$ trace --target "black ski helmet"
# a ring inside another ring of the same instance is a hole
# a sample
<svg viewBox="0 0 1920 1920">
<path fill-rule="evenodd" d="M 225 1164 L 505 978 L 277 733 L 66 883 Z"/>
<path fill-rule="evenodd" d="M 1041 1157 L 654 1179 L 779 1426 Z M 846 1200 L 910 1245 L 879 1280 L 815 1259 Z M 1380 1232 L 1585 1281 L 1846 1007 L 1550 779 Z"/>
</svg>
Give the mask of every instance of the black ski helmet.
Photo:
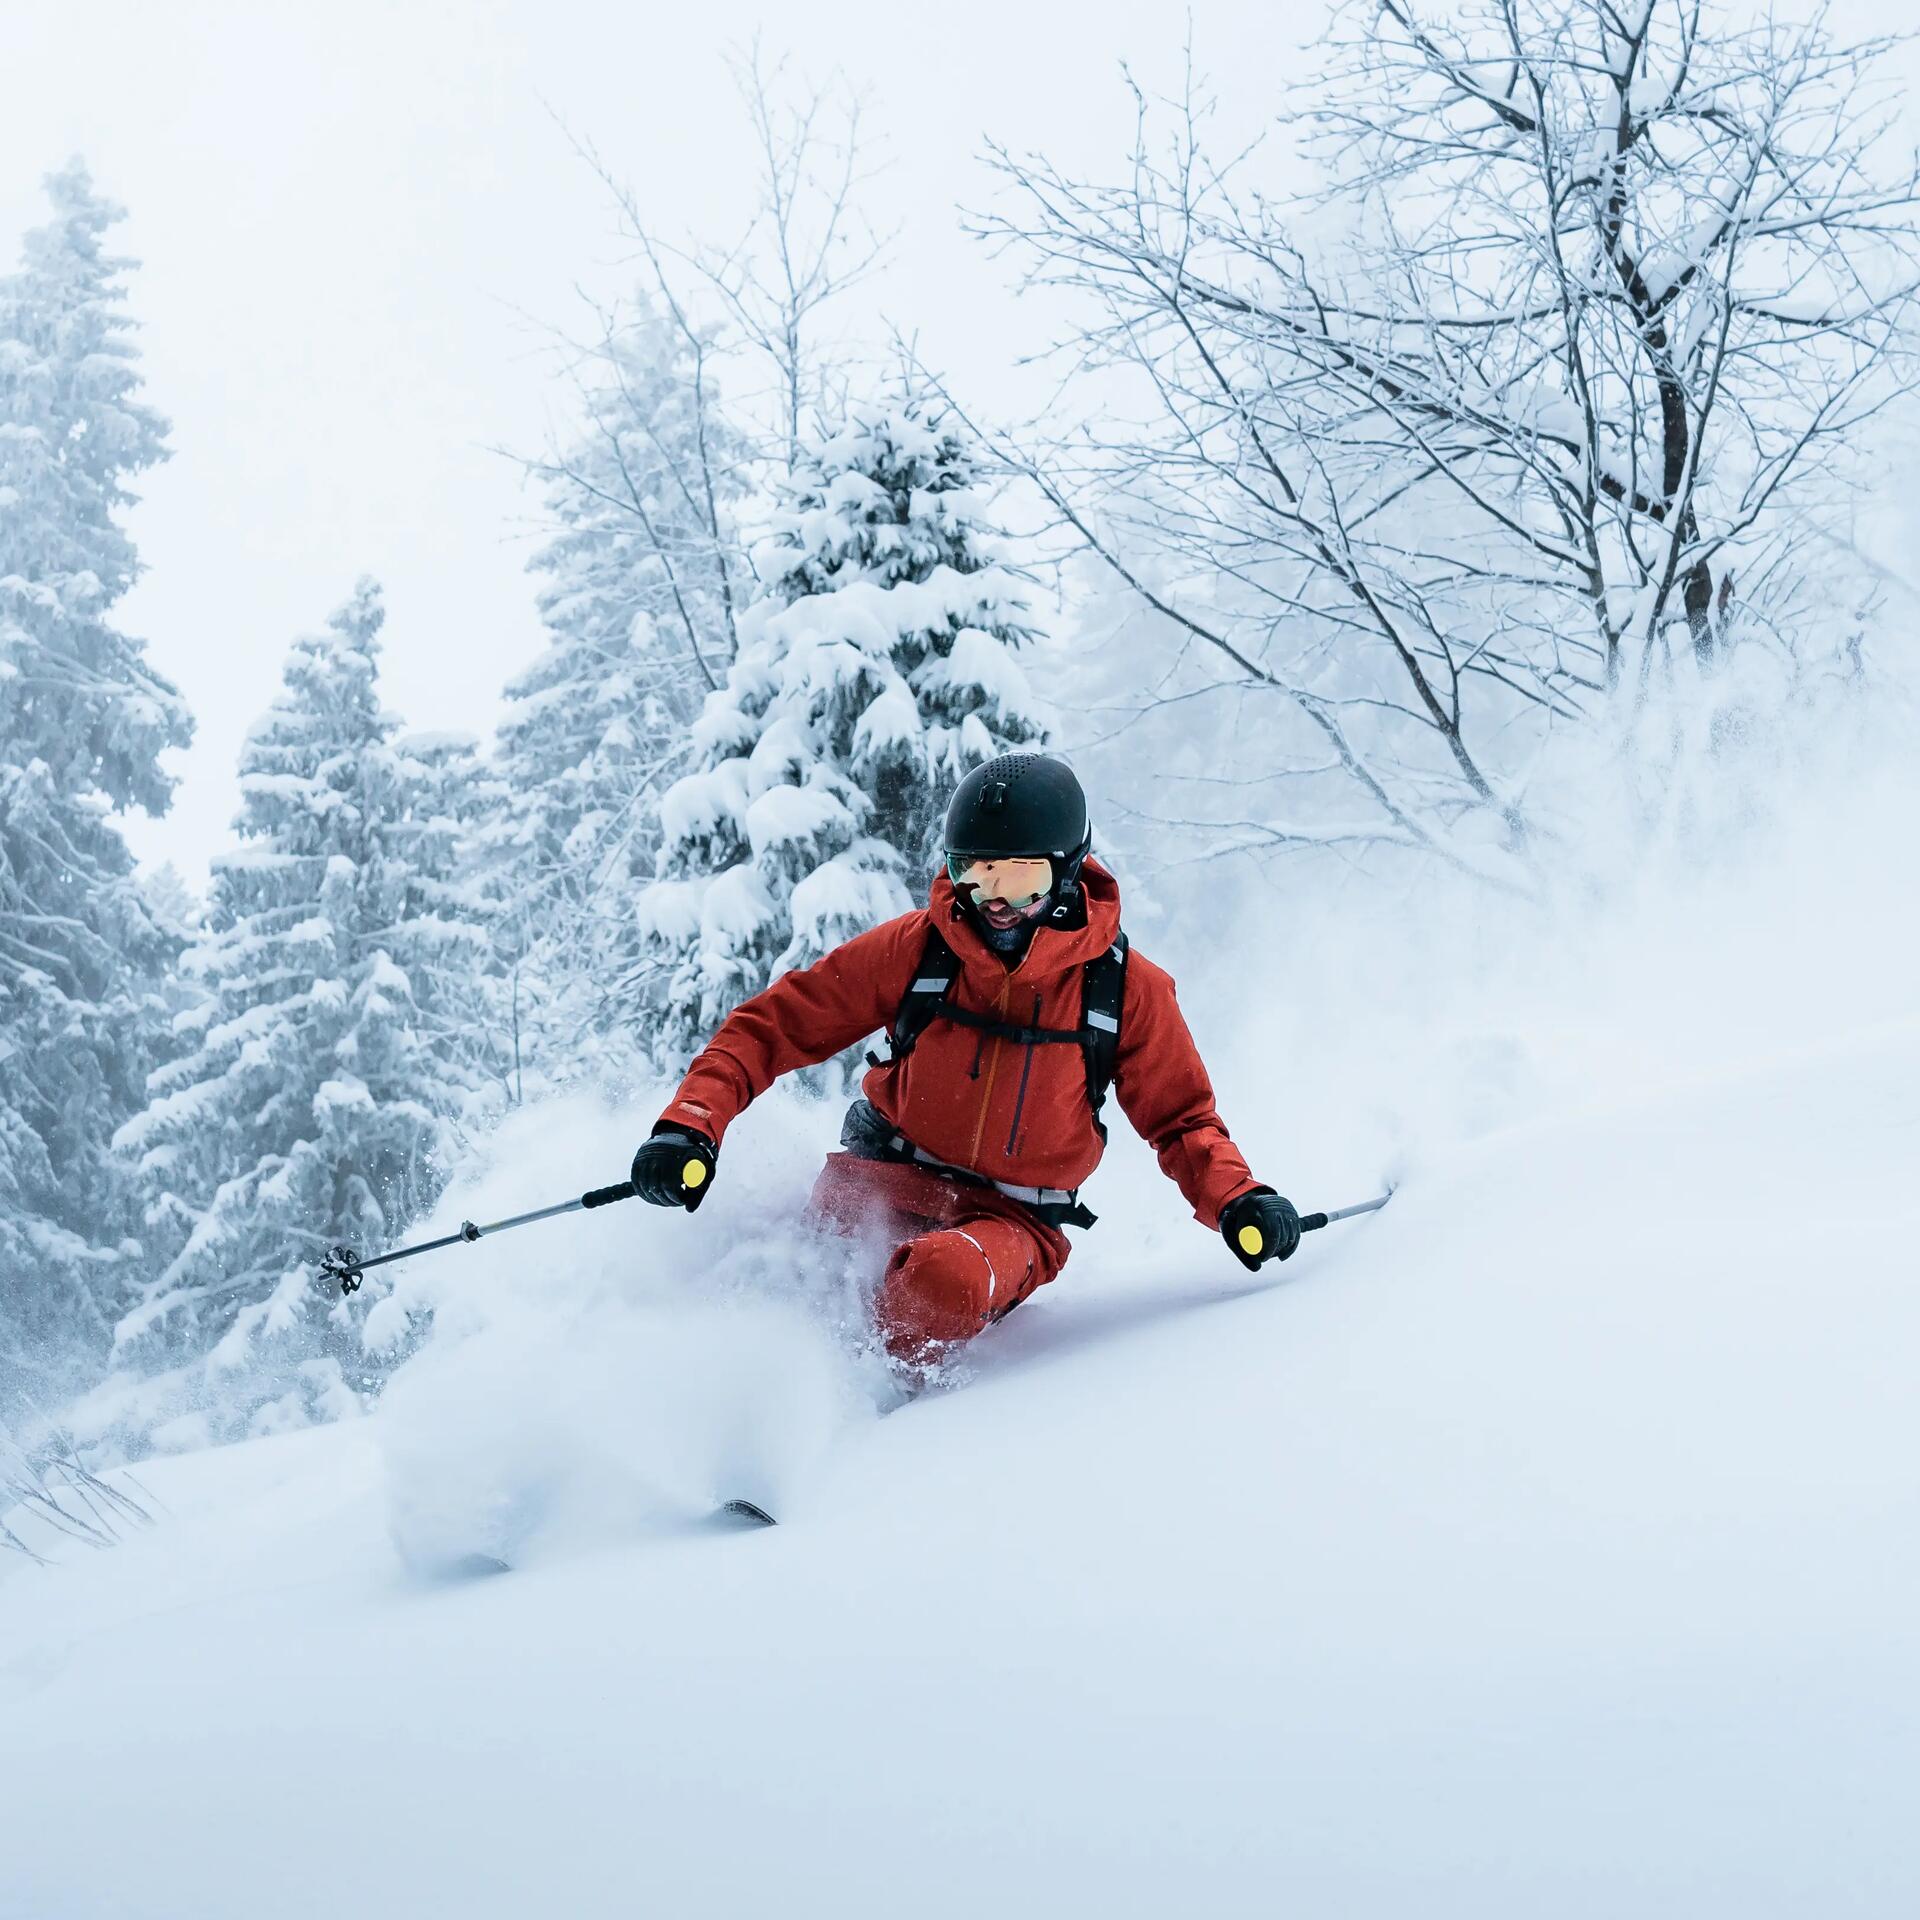
<svg viewBox="0 0 1920 1920">
<path fill-rule="evenodd" d="M 945 846 L 948 854 L 987 857 L 1047 857 L 1053 862 L 1055 901 L 1069 903 L 1092 843 L 1085 794 L 1070 767 L 1056 758 L 1028 751 L 1000 755 L 969 772 L 955 791 L 946 817 Z"/>
</svg>

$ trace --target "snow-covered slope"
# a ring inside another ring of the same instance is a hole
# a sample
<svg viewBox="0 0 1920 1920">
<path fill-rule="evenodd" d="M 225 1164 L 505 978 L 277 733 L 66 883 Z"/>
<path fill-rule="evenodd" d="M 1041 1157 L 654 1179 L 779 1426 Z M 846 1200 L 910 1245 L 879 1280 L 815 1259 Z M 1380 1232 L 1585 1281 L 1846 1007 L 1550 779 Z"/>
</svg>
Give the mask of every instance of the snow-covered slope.
<svg viewBox="0 0 1920 1920">
<path fill-rule="evenodd" d="M 561 1222 L 537 1248 L 558 1260 L 596 1235 L 601 1278 L 543 1320 L 500 1318 L 502 1300 L 544 1297 L 534 1268 L 464 1273 L 495 1305 L 457 1333 L 471 1357 L 363 1422 L 150 1465 L 163 1523 L 119 1548 L 40 1570 L 0 1555 L 0 1913 L 52 1920 L 97 1916 L 1174 1913 L 1340 1916 L 1899 1916 L 1920 1910 L 1913 1771 L 1920 1746 L 1920 1287 L 1920 1024 L 1892 1023 L 1768 1065 L 1500 1130 L 1426 1160 L 1383 1215 L 1318 1235 L 1272 1285 L 1255 1283 L 1129 1180 L 1060 1283 L 981 1341 L 971 1382 L 876 1421 L 811 1331 L 748 1294 L 703 1307 L 690 1284 L 626 1306 L 605 1282 L 630 1250 L 717 1219 Z M 411 1507 L 472 1513 L 475 1473 L 524 1498 L 525 1565 L 501 1578 L 426 1582 L 402 1568 L 388 1531 L 388 1481 Z M 780 1455 L 785 1526 L 723 1533 L 694 1519 L 706 1482 Z M 733 1406 L 690 1452 L 648 1402 Z"/>
</svg>

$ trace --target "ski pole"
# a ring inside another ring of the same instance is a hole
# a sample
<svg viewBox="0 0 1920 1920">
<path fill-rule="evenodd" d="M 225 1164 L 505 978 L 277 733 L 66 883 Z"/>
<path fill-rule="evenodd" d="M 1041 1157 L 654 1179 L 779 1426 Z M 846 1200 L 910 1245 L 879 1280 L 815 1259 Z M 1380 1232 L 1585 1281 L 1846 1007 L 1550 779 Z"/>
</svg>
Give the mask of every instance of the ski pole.
<svg viewBox="0 0 1920 1920">
<path fill-rule="evenodd" d="M 322 1259 L 320 1271 L 324 1280 L 338 1281 L 342 1295 L 350 1295 L 360 1287 L 365 1271 L 456 1244 L 476 1241 L 487 1235 L 579 1210 L 588 1210 L 636 1197 L 631 1180 L 586 1192 L 577 1198 L 484 1225 L 463 1220 L 457 1232 L 364 1259 L 343 1244 L 333 1247 Z"/>
<path fill-rule="evenodd" d="M 1394 1190 L 1391 1186 L 1386 1193 L 1372 1200 L 1336 1210 L 1319 1212 L 1300 1216 L 1298 1223 L 1301 1233 L 1322 1229 L 1331 1223 L 1380 1209 L 1386 1205 Z M 1267 1256 L 1268 1249 L 1265 1235 L 1260 1227 L 1250 1222 L 1238 1230 L 1236 1238 L 1239 1253 L 1245 1265 L 1254 1266 Z"/>
<path fill-rule="evenodd" d="M 336 1245 L 324 1255 L 320 1264 L 321 1278 L 338 1283 L 343 1297 L 358 1291 L 368 1270 L 457 1244 L 476 1242 L 484 1236 L 576 1211 L 589 1210 L 636 1197 L 631 1180 L 586 1192 L 577 1198 L 483 1225 L 463 1220 L 457 1232 L 364 1259 L 346 1245 Z M 1321 1229 L 1332 1223 L 1383 1208 L 1393 1195 L 1393 1189 L 1373 1200 L 1340 1209 L 1301 1216 L 1301 1232 Z M 697 1188 L 707 1176 L 704 1164 L 690 1158 L 685 1176 L 688 1189 Z"/>
<path fill-rule="evenodd" d="M 1336 1210 L 1319 1212 L 1301 1216 L 1300 1225 L 1302 1232 L 1321 1229 L 1336 1222 L 1383 1208 L 1391 1198 L 1394 1189 L 1389 1188 L 1387 1192 L 1377 1198 Z"/>
</svg>

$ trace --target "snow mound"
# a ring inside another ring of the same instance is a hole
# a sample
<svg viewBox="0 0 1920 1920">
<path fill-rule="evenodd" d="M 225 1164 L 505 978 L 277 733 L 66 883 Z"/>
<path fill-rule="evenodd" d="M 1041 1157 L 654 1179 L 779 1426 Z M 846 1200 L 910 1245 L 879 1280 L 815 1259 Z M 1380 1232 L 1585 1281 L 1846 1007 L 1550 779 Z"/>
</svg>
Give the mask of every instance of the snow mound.
<svg viewBox="0 0 1920 1920">
<path fill-rule="evenodd" d="M 630 1202 L 483 1240 L 413 1264 L 369 1322 L 370 1339 L 400 1341 L 431 1308 L 434 1333 L 394 1376 L 374 1419 L 385 1467 L 390 1533 L 403 1562 L 424 1576 L 549 1560 L 704 1521 L 727 1498 L 746 1498 L 784 1517 L 799 1509 L 839 1436 L 885 1401 L 885 1373 L 868 1340 L 863 1289 L 872 1268 L 871 1251 L 794 1231 L 830 1115 L 810 1102 L 778 1096 L 756 1108 L 727 1154 L 713 1198 L 695 1218 Z M 534 1109 L 501 1129 L 488 1168 L 450 1195 L 421 1237 L 450 1230 L 460 1218 L 497 1219 L 581 1185 L 580 1169 L 646 1135 L 656 1101 L 621 1114 L 581 1098 Z"/>
<path fill-rule="evenodd" d="M 443 1347 L 431 1346 L 396 1379 L 378 1413 L 393 1540 L 405 1563 L 419 1574 L 439 1575 L 490 1563 L 517 1566 L 700 1522 L 730 1498 L 746 1498 L 784 1518 L 796 1513 L 836 1439 L 851 1422 L 872 1415 L 842 1351 L 819 1322 L 801 1308 L 775 1300 L 623 1307 L 568 1321 L 550 1315 Z"/>
</svg>

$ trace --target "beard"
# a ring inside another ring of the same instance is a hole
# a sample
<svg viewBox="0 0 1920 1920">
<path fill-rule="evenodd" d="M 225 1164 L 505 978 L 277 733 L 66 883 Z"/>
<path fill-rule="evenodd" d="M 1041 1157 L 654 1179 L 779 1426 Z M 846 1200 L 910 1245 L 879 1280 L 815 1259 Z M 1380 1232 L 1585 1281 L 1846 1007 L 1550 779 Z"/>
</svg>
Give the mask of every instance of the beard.
<svg viewBox="0 0 1920 1920">
<path fill-rule="evenodd" d="M 999 899 L 986 899 L 974 891 L 967 902 L 990 947 L 1004 959 L 1009 960 L 1021 953 L 1050 908 L 1051 893 L 1034 896 L 1019 904 Z"/>
</svg>

